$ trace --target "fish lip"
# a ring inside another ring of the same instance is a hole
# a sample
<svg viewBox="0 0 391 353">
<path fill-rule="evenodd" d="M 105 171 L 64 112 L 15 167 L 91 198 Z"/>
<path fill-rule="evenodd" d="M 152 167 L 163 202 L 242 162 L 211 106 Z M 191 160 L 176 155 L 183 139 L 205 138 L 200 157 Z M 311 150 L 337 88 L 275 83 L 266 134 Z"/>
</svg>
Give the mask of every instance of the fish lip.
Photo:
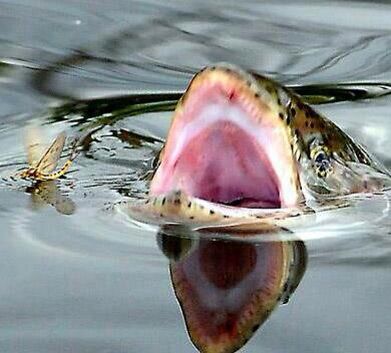
<svg viewBox="0 0 391 353">
<path fill-rule="evenodd" d="M 298 204 L 299 196 L 299 186 L 297 166 L 293 155 L 289 138 L 289 130 L 279 116 L 278 108 L 267 90 L 263 87 L 250 75 L 232 66 L 221 65 L 205 69 L 195 76 L 191 82 L 186 93 L 182 98 L 176 109 L 161 162 L 151 183 L 150 194 L 155 195 L 167 193 L 175 189 L 182 190 L 195 197 L 193 190 L 188 189 L 186 179 L 167 182 L 175 168 L 175 163 L 192 140 L 197 137 L 197 133 L 201 132 L 213 123 L 228 122 L 244 130 L 262 150 L 266 158 L 266 164 L 270 171 L 270 175 L 274 175 L 278 188 L 280 207 L 291 207 Z M 205 111 L 211 99 L 216 99 L 217 104 L 226 102 L 228 109 L 224 118 L 219 117 Z M 267 129 L 271 131 L 273 139 L 269 139 L 270 145 L 265 144 L 261 138 Z M 236 107 L 242 111 L 240 115 L 231 114 L 229 109 Z"/>
</svg>

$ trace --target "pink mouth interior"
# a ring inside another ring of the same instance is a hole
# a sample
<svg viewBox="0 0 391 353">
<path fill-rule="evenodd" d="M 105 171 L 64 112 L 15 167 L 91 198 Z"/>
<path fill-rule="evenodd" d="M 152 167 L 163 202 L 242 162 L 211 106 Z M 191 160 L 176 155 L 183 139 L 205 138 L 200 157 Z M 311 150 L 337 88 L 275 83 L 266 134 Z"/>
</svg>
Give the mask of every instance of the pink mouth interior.
<svg viewBox="0 0 391 353">
<path fill-rule="evenodd" d="M 210 201 L 247 207 L 260 207 L 267 208 L 280 207 L 279 191 L 275 176 L 262 149 L 245 131 L 228 121 L 215 123 L 205 128 L 190 141 L 179 156 L 174 164 L 173 173 L 173 180 L 177 174 L 184 184 L 186 190 L 196 197 Z"/>
<path fill-rule="evenodd" d="M 289 163 L 291 155 L 283 141 L 283 132 L 271 118 L 263 119 L 261 108 L 254 109 L 244 103 L 246 98 L 235 93 L 235 87 L 227 87 L 216 82 L 197 89 L 188 97 L 173 123 L 170 130 L 162 162 L 155 175 L 149 192 L 153 195 L 163 194 L 175 190 L 181 190 L 192 196 L 215 202 L 244 207 L 275 208 L 286 206 L 285 200 L 281 199 L 282 171 L 278 174 L 273 166 L 274 158 L 278 158 L 279 162 L 285 160 Z"/>
</svg>

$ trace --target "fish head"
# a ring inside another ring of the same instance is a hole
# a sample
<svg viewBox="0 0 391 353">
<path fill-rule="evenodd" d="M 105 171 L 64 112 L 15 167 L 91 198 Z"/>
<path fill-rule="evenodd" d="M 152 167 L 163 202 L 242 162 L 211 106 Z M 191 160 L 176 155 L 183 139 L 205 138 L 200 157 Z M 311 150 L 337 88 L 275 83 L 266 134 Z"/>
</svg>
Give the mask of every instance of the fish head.
<svg viewBox="0 0 391 353">
<path fill-rule="evenodd" d="M 180 190 L 192 196 L 214 202 L 245 207 L 264 208 L 294 207 L 309 197 L 329 194 L 346 194 L 379 188 L 381 183 L 371 181 L 385 178 L 387 173 L 379 163 L 330 120 L 318 113 L 290 90 L 270 79 L 260 75 L 255 76 L 231 65 L 222 64 L 206 68 L 195 75 L 176 107 L 166 143 L 160 157 L 160 162 L 150 186 L 150 194 L 154 196 L 168 193 L 174 190 Z"/>
</svg>

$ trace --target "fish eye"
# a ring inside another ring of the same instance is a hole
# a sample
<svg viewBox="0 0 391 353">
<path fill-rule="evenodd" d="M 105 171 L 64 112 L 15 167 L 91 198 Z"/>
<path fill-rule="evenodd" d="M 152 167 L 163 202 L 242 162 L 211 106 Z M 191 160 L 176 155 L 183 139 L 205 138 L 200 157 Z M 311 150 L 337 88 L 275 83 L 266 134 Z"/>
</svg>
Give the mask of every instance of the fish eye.
<svg viewBox="0 0 391 353">
<path fill-rule="evenodd" d="M 317 153 L 314 159 L 315 159 L 315 163 L 320 164 L 322 164 L 327 158 L 326 154 L 322 151 L 321 151 Z"/>
<path fill-rule="evenodd" d="M 331 163 L 329 157 L 325 151 L 321 150 L 318 150 L 314 155 L 313 159 L 316 172 L 319 177 L 326 177 L 331 170 Z"/>
</svg>

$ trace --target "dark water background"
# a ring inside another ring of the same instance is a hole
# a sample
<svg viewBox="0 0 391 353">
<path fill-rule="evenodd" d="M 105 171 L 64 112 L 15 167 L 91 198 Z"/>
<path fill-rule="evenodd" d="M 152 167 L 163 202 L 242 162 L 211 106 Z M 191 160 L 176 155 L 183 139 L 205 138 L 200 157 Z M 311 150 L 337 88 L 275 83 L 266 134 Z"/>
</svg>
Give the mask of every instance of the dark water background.
<svg viewBox="0 0 391 353">
<path fill-rule="evenodd" d="M 149 171 L 165 137 L 169 120 L 170 99 L 185 88 L 190 77 L 202 66 L 219 61 L 227 61 L 271 76 L 289 85 L 297 86 L 316 103 L 326 103 L 317 107 L 365 145 L 387 165 L 391 167 L 391 85 L 391 6 L 386 2 L 328 2 L 191 1 L 102 1 L 0 0 L 0 174 L 5 177 L 24 165 L 23 128 L 32 120 L 42 124 L 49 140 L 64 129 L 71 135 L 96 128 L 70 173 L 58 183 L 59 190 L 51 190 L 52 202 L 61 194 L 65 205 L 54 208 L 25 190 L 29 183 L 0 183 L 0 352 L 30 353 L 69 352 L 119 353 L 126 352 L 195 352 L 186 332 L 181 312 L 172 289 L 168 268 L 169 261 L 157 246 L 156 231 L 134 227 L 115 214 L 105 211 L 106 204 L 118 201 L 125 195 L 142 195 L 148 187 L 143 175 Z M 389 296 L 391 288 L 391 225 L 386 194 L 355 209 L 328 215 L 315 227 L 311 224 L 300 231 L 308 251 L 308 268 L 298 288 L 288 304 L 279 307 L 242 350 L 248 352 L 389 353 L 391 344 L 391 307 Z M 141 93 L 146 94 L 140 102 L 133 95 Z"/>
</svg>

